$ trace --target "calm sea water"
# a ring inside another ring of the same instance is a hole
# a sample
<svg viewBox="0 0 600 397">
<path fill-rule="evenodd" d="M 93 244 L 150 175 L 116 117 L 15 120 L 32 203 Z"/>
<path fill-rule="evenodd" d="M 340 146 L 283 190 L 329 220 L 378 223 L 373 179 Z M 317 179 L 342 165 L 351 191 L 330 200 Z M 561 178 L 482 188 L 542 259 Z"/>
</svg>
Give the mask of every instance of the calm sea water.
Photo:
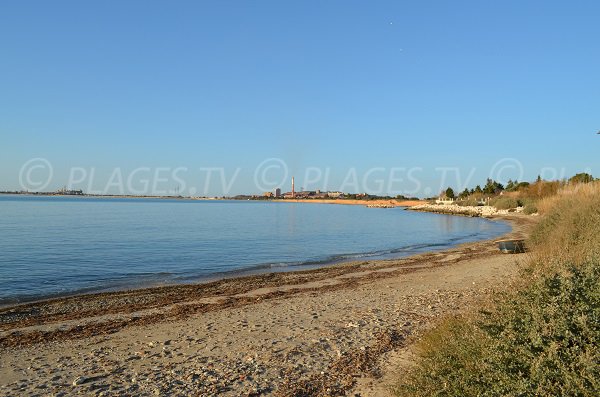
<svg viewBox="0 0 600 397">
<path fill-rule="evenodd" d="M 495 237 L 509 231 L 509 225 L 476 218 L 456 217 L 406 211 L 402 209 L 373 209 L 357 206 L 227 201 L 193 201 L 158 199 L 115 199 L 13 196 L 0 196 L 0 304 L 45 297 L 171 283 L 188 282 L 248 272 L 296 270 L 349 260 L 399 257 L 435 249 L 442 249 L 460 243 Z"/>
</svg>

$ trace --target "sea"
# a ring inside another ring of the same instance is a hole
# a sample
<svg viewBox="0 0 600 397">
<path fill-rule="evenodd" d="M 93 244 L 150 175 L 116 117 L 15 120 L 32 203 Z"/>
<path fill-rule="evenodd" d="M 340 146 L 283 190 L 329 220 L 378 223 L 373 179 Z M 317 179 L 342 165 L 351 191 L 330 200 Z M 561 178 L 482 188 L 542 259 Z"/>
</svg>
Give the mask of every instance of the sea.
<svg viewBox="0 0 600 397">
<path fill-rule="evenodd" d="M 510 231 L 510 226 L 501 221 L 406 211 L 402 208 L 382 209 L 361 206 L 274 202 L 129 198 L 68 197 L 48 196 L 0 195 L 0 305 L 78 294 L 184 283 L 192 283 L 250 274 L 311 269 L 351 261 L 398 258 L 428 251 L 442 250 L 462 243 L 494 238 Z"/>
</svg>

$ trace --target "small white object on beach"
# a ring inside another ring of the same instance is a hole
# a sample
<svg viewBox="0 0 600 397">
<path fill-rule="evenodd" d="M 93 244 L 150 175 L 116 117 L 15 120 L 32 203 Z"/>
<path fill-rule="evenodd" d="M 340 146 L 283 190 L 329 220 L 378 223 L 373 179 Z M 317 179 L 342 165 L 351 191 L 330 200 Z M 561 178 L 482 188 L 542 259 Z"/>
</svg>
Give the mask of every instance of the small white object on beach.
<svg viewBox="0 0 600 397">
<path fill-rule="evenodd" d="M 86 377 L 80 376 L 73 381 L 72 385 L 74 386 L 78 386 L 85 383 L 88 379 Z"/>
</svg>

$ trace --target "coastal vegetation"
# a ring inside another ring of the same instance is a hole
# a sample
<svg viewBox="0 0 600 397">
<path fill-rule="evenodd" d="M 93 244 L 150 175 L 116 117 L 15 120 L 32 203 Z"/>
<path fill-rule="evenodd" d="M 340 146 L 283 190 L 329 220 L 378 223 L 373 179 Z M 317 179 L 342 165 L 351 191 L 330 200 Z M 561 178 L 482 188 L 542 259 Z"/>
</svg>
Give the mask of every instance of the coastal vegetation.
<svg viewBox="0 0 600 397">
<path fill-rule="evenodd" d="M 592 175 L 585 173 L 580 173 L 570 178 L 558 181 L 547 181 L 538 176 L 537 180 L 533 183 L 508 180 L 506 186 L 498 182 L 488 178 L 483 188 L 479 185 L 469 190 L 468 188 L 463 191 L 456 197 L 454 191 L 451 187 L 447 188 L 439 197 L 444 200 L 454 200 L 454 204 L 461 206 L 468 207 L 488 205 L 494 207 L 498 210 L 507 210 L 511 211 L 520 208 L 524 214 L 530 215 L 539 212 L 538 204 L 544 200 L 558 196 L 561 190 L 569 189 L 582 184 L 586 184 L 596 181 Z M 433 197 L 430 201 L 435 201 L 438 199 Z"/>
<path fill-rule="evenodd" d="M 543 216 L 527 242 L 532 252 L 518 279 L 492 301 L 480 307 L 474 312 L 446 319 L 422 338 L 418 345 L 418 363 L 400 381 L 395 391 L 397 396 L 597 396 L 600 389 L 600 182 L 592 182 L 587 176 L 568 183 L 538 182 L 517 189 L 528 199 L 536 198 L 535 204 Z M 503 207 L 508 202 L 499 202 Z M 512 198 L 519 201 L 524 197 Z"/>
</svg>

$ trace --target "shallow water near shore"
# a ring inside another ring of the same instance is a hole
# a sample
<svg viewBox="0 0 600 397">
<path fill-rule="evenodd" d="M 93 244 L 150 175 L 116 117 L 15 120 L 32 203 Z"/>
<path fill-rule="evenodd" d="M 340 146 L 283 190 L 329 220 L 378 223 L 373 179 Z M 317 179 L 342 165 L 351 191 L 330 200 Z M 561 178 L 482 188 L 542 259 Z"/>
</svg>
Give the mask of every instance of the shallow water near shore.
<svg viewBox="0 0 600 397">
<path fill-rule="evenodd" d="M 310 269 L 335 263 L 357 260 L 398 258 L 427 251 L 440 250 L 462 243 L 492 238 L 507 233 L 510 225 L 479 218 L 471 218 L 405 211 L 401 208 L 387 209 L 374 209 L 358 206 L 242 201 L 202 201 L 159 199 L 13 196 L 0 196 L 0 304 L 14 303 L 46 297 L 169 284 L 186 283 L 241 274 Z"/>
</svg>

